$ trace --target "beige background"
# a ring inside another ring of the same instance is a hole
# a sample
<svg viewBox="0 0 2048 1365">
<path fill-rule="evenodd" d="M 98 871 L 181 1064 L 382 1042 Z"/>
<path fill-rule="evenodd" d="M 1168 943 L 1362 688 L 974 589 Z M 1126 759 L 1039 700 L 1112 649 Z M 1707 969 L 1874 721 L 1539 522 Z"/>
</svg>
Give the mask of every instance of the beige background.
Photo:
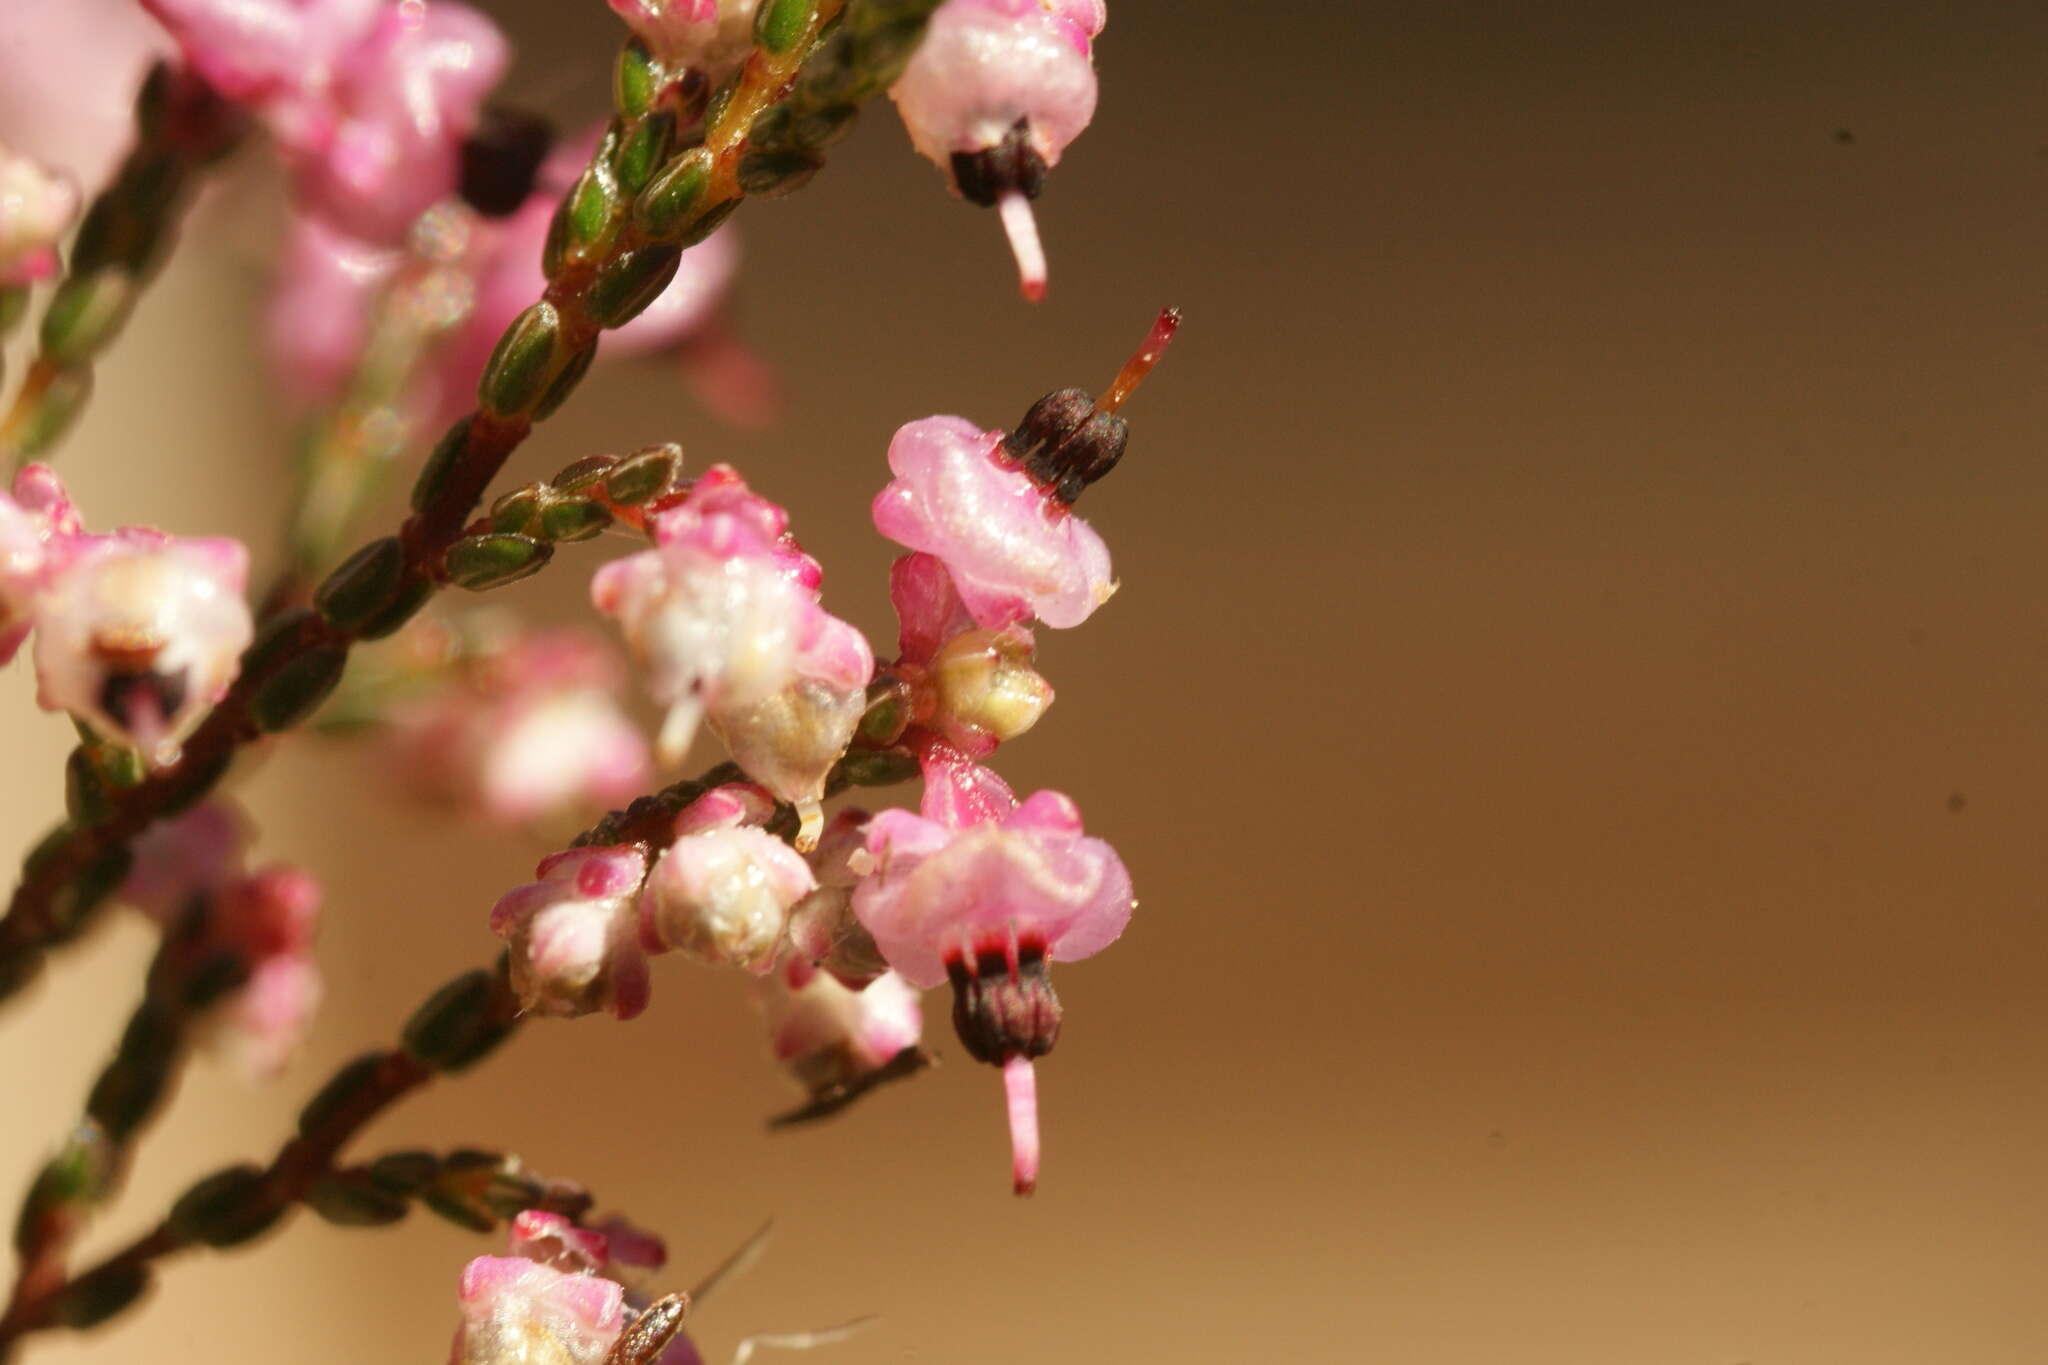
<svg viewBox="0 0 2048 1365">
<path fill-rule="evenodd" d="M 364 1143 L 498 1141 L 665 1230 L 683 1282 L 773 1214 L 772 1255 L 698 1319 L 714 1360 L 743 1332 L 885 1315 L 831 1362 L 1497 1361 L 1525 1365 L 2004 1365 L 2048 1358 L 2041 1274 L 2048 1176 L 2048 1028 L 2041 999 L 2048 648 L 2041 604 L 2048 16 L 2037 5 L 1428 6 L 1120 1 L 1102 46 L 1103 110 L 1042 201 L 1055 287 L 1037 311 L 1014 301 L 994 221 L 950 202 L 880 110 L 801 197 L 748 209 L 743 327 L 788 378 L 786 423 L 765 438 L 720 430 L 653 361 L 606 369 L 521 457 L 520 478 L 588 452 L 674 436 L 786 500 L 828 569 L 828 602 L 886 638 L 885 547 L 861 515 L 895 424 L 937 410 L 1005 423 L 1048 387 L 1100 383 L 1163 301 L 1188 309 L 1183 341 L 1137 405 L 1131 459 L 1084 507 L 1115 549 L 1124 591 L 1094 622 L 1043 641 L 1060 704 L 1001 764 L 1022 787 L 1060 786 L 1131 862 L 1143 905 L 1123 944 L 1060 975 L 1069 1032 L 1042 1074 L 1049 1151 L 1039 1199 L 1008 1198 L 997 1078 L 960 1060 L 822 1130 L 770 1138 L 757 1118 L 785 1100 L 738 981 L 664 960 L 646 1019 L 538 1027 L 481 1071 L 393 1114 Z M 336 994 L 304 1059 L 270 1092 L 198 1066 L 104 1236 L 137 1228 L 191 1175 L 272 1148 L 306 1090 L 456 965 L 489 953 L 482 912 L 535 851 L 509 838 L 423 823 L 345 754 L 297 743 L 246 784 L 276 854 L 316 866 L 331 894 L 322 955 Z M 284 431 L 251 377 L 262 185 L 234 185 L 144 308 L 63 467 L 92 516 L 265 537 L 284 478 Z M 469 1236 L 431 1224 L 360 1234 L 304 1219 L 254 1253 L 188 1258 L 141 1315 L 37 1359 L 439 1359 Z M 0 1184 L 27 1177 L 116 1033 L 147 944 L 123 923 L 72 955 L 0 1028 Z M 513 87 L 566 112 L 595 110 L 610 22 L 599 4 L 496 6 L 529 43 Z M 0 678 L 7 769 L 0 802 L 20 845 L 56 811 L 65 725 L 31 712 L 21 667 Z M 598 554 L 571 554 L 523 599 L 571 609 Z"/>
</svg>

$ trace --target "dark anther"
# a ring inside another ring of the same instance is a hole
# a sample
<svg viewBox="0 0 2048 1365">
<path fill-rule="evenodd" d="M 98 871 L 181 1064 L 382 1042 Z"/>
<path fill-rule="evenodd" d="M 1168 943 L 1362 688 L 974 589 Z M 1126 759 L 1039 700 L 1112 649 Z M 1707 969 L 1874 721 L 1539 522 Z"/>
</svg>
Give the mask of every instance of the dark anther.
<svg viewBox="0 0 2048 1365">
<path fill-rule="evenodd" d="M 1094 398 L 1079 388 L 1052 392 L 1034 403 L 1018 426 L 1004 441 L 1004 451 L 1059 500 L 1070 505 L 1087 486 L 1107 474 L 1124 454 L 1128 441 L 1128 423 L 1120 416 L 1099 411 Z"/>
<path fill-rule="evenodd" d="M 188 689 L 188 671 L 181 669 L 172 673 L 162 674 L 147 670 L 135 672 L 120 671 L 110 672 L 101 686 L 98 698 L 101 707 L 108 716 L 124 722 L 130 719 L 137 704 L 144 698 L 153 699 L 159 717 L 167 718 L 175 714 L 186 698 Z"/>
<path fill-rule="evenodd" d="M 460 146 L 459 195 L 484 217 L 504 217 L 516 212 L 533 192 L 537 176 L 555 138 L 550 121 L 538 115 L 497 106 L 486 107 L 479 127 Z"/>
<path fill-rule="evenodd" d="M 951 156 L 950 163 L 954 182 L 963 197 L 979 206 L 994 206 L 1006 193 L 1020 192 L 1028 199 L 1036 199 L 1042 190 L 1048 166 L 1030 143 L 1028 119 L 1020 119 L 996 145 L 973 152 L 956 152 Z"/>
<path fill-rule="evenodd" d="M 979 952 L 971 963 L 960 957 L 947 961 L 948 975 L 954 989 L 953 1020 L 956 1032 L 969 1053 L 978 1060 L 998 1066 L 1015 1055 L 1034 1059 L 1051 1051 L 1057 1040 L 1063 1012 L 1051 985 L 1043 947 L 1021 947 L 1013 970 L 1001 949 Z"/>
</svg>

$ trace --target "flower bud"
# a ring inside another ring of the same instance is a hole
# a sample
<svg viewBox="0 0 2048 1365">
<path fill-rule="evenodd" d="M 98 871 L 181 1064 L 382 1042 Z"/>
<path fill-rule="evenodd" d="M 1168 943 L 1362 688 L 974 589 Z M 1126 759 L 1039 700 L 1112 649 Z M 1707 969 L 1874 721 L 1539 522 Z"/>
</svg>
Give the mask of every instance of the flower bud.
<svg viewBox="0 0 2048 1365">
<path fill-rule="evenodd" d="M 939 650 L 931 662 L 929 675 L 937 695 L 938 723 L 950 735 L 960 726 L 1002 742 L 1020 736 L 1033 726 L 1053 700 L 1053 688 L 1032 668 L 1033 644 L 1029 633 L 1014 625 L 1001 631 L 973 630 L 955 637 Z"/>
<path fill-rule="evenodd" d="M 757 826 L 740 826 L 684 835 L 670 846 L 650 874 L 640 897 L 642 942 L 680 951 L 706 964 L 743 966 L 760 974 L 770 969 L 782 942 L 791 906 L 816 887 L 812 872 L 798 853 Z"/>
<path fill-rule="evenodd" d="M 0 142 L 0 288 L 18 288 L 53 275 L 58 267 L 56 246 L 78 211 L 80 200 L 77 187 L 68 177 L 48 170 L 26 156 L 16 154 Z"/>
<path fill-rule="evenodd" d="M 645 1007 L 649 989 L 645 959 L 638 940 L 634 897 L 646 876 L 645 854 L 635 845 L 575 849 L 543 860 L 538 869 L 540 880 L 505 894 L 491 911 L 491 929 L 509 944 L 512 984 L 525 1008 L 546 1015 L 576 1016 L 604 1009 L 625 1020 Z"/>
</svg>

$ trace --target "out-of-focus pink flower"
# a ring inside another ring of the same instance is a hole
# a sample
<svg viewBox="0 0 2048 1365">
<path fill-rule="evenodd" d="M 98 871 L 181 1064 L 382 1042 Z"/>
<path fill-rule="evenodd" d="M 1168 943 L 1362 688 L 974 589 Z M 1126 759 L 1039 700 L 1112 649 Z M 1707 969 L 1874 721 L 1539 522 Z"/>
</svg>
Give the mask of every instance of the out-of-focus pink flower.
<svg viewBox="0 0 2048 1365">
<path fill-rule="evenodd" d="M 509 45 L 485 15 L 447 0 L 421 6 L 395 5 L 383 11 L 366 37 L 345 53 L 335 70 L 331 122 L 326 128 L 290 130 L 280 136 L 296 166 L 301 198 L 345 232 L 368 242 L 399 243 L 418 215 L 456 188 L 460 143 L 476 126 L 484 99 L 509 62 Z"/>
<path fill-rule="evenodd" d="M 1030 207 L 1048 171 L 1094 116 L 1098 87 L 1091 57 L 1092 38 L 1107 18 L 1100 0 L 949 0 L 933 15 L 924 41 L 890 92 L 916 149 L 949 174 L 954 190 L 975 203 L 997 206 L 1018 262 L 1022 291 L 1029 300 L 1044 296 L 1047 264 Z"/>
<path fill-rule="evenodd" d="M 0 288 L 20 287 L 51 276 L 57 269 L 57 244 L 80 209 L 78 185 L 62 172 L 51 170 L 0 142 Z"/>
<path fill-rule="evenodd" d="M 919 994 L 895 973 L 884 973 L 860 989 L 850 989 L 828 972 L 816 970 L 798 957 L 776 972 L 766 998 L 774 1056 L 816 1097 L 857 1083 L 921 1041 L 922 1021 Z"/>
<path fill-rule="evenodd" d="M 133 862 L 118 897 L 156 921 L 183 955 L 186 971 L 226 954 L 240 963 L 247 979 L 212 1012 L 208 1030 L 256 1078 L 278 1073 L 305 1035 L 322 995 L 321 980 L 312 952 L 321 895 L 316 881 L 302 870 L 282 865 L 244 872 L 249 829 L 231 809 L 219 802 L 207 802 L 178 817 L 151 827 L 136 842 Z M 195 933 L 185 917 L 200 916 Z"/>
<path fill-rule="evenodd" d="M 634 897 L 646 875 L 646 857 L 637 845 L 571 849 L 545 858 L 537 868 L 538 881 L 507 892 L 491 910 L 491 930 L 509 943 L 512 983 L 526 1009 L 565 1018 L 604 1009 L 625 1020 L 644 1010 L 649 994 L 647 963 L 639 941 Z"/>
<path fill-rule="evenodd" d="M 759 0 L 609 0 L 610 7 L 641 37 L 665 64 L 696 67 L 714 86 L 742 61 L 752 47 L 755 12 Z"/>
<path fill-rule="evenodd" d="M 31 628 L 36 598 L 47 585 L 55 569 L 70 560 L 85 538 L 76 513 L 56 475 L 45 465 L 27 465 L 15 478 L 11 495 L 0 492 L 0 666 L 10 661 Z"/>
<path fill-rule="evenodd" d="M 875 499 L 871 514 L 882 535 L 943 562 L 968 611 L 979 625 L 993 630 L 1038 619 L 1056 628 L 1079 625 L 1114 592 L 1109 553 L 1100 536 L 1004 451 L 1005 432 L 982 430 L 962 417 L 936 416 L 905 424 L 892 439 L 887 456 L 894 478 Z"/>
<path fill-rule="evenodd" d="M 265 317 L 272 372 L 296 407 L 307 407 L 337 397 L 358 364 L 368 343 L 376 297 L 392 283 L 404 257 L 396 247 L 370 245 L 343 233 L 315 214 L 294 213 L 287 231 Z"/>
<path fill-rule="evenodd" d="M 451 1352 L 451 1365 L 600 1365 L 626 1326 L 624 1289 L 615 1281 L 591 1273 L 567 1272 L 518 1255 L 478 1257 L 467 1264 L 462 1274 L 459 1291 L 462 1317 Z"/>
<path fill-rule="evenodd" d="M 619 704 L 624 670 L 609 648 L 579 630 L 528 631 L 478 657 L 457 662 L 440 686 L 394 705 L 387 718 L 390 759 L 425 796 L 473 810 L 502 823 L 526 823 L 557 812 L 586 810 L 623 802 L 641 789 L 651 765 L 646 741 Z"/>
<path fill-rule="evenodd" d="M 148 63 L 172 46 L 161 29 L 131 0 L 16 0 L 0 6 L 0 140 L 66 173 L 79 185 L 105 183 L 134 138 L 133 103 Z"/>
<path fill-rule="evenodd" d="M 135 746 L 153 766 L 176 761 L 180 742 L 223 695 L 239 671 L 239 656 L 254 634 L 250 613 L 244 598 L 248 554 L 240 543 L 226 538 L 178 539 L 140 528 L 100 536 L 80 536 L 61 541 L 61 561 L 49 567 L 34 603 L 35 661 L 43 709 L 67 711 L 110 740 Z"/>
<path fill-rule="evenodd" d="M 869 824 L 865 838 L 873 869 L 855 891 L 854 909 L 891 965 L 914 985 L 927 988 L 941 984 L 955 965 L 993 951 L 998 957 L 1035 954 L 1058 962 L 1091 956 L 1119 937 L 1135 905 L 1129 873 L 1108 843 L 1083 835 L 1079 809 L 1061 793 L 1041 790 L 1000 819 L 955 828 L 904 810 L 881 811 Z"/>
<path fill-rule="evenodd" d="M 299 869 L 279 866 L 265 869 L 230 884 L 219 894 L 213 909 L 212 935 L 217 945 L 231 948 L 248 967 L 248 981 L 225 1002 L 220 1028 L 247 1072 L 260 1078 L 277 1074 L 305 1036 L 322 995 L 322 981 L 311 953 L 320 896 L 317 882 Z"/>
<path fill-rule="evenodd" d="M 801 855 L 758 825 L 773 811 L 773 800 L 762 788 L 736 784 L 715 789 L 687 807 L 676 820 L 677 837 L 661 855 L 642 890 L 640 906 L 641 944 L 650 952 L 677 950 L 706 964 L 742 966 L 760 974 L 770 970 L 782 945 L 791 907 L 816 887 L 812 871 Z"/>
<path fill-rule="evenodd" d="M 223 801 L 207 801 L 176 817 L 150 826 L 135 840 L 131 865 L 120 891 L 120 899 L 138 909 L 163 928 L 173 928 L 195 894 L 214 895 L 240 872 L 250 835 L 244 821 Z"/>
<path fill-rule="evenodd" d="M 787 512 L 749 489 L 736 472 L 718 465 L 696 480 L 687 498 L 652 519 L 656 548 L 603 566 L 593 580 L 593 601 L 617 621 L 648 678 L 649 692 L 668 709 L 661 738 L 662 758 L 673 763 L 686 750 L 700 716 L 706 712 L 742 767 L 779 797 L 804 807 L 806 848 L 816 840 L 817 805 L 829 768 L 849 742 L 860 715 L 874 659 L 863 635 L 817 605 L 821 571 L 789 535 Z"/>
<path fill-rule="evenodd" d="M 186 59 L 223 95 L 239 103 L 261 106 L 297 105 L 320 101 L 329 90 L 346 55 L 369 34 L 384 6 L 384 0 L 142 0 L 142 7 L 160 21 L 178 43 Z"/>
<path fill-rule="evenodd" d="M 1047 963 L 1089 957 L 1119 937 L 1135 905 L 1129 873 L 1108 843 L 1084 835 L 1078 810 L 1068 797 L 1043 790 L 1002 814 L 976 809 L 996 788 L 943 772 L 927 783 L 924 815 L 884 810 L 867 827 L 868 874 L 854 893 L 854 909 L 892 967 L 914 986 L 930 987 L 949 979 L 955 990 L 954 1027 L 971 1055 L 1003 1069 L 1009 1104 L 1015 1189 L 1022 1195 L 1035 1188 L 1040 1157 L 1033 1059 L 1050 1051 L 1058 1035 L 1062 1013 L 1049 979 Z"/>
</svg>

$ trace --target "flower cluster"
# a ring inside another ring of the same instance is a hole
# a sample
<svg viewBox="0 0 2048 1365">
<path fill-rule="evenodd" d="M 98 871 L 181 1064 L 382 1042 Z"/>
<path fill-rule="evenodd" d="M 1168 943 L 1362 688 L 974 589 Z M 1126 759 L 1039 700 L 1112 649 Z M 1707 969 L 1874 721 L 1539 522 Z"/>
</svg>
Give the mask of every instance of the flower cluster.
<svg viewBox="0 0 2048 1365">
<path fill-rule="evenodd" d="M 248 830 L 240 818 L 225 805 L 212 801 L 151 829 L 136 844 L 133 866 L 118 896 L 157 923 L 191 965 L 226 959 L 241 982 L 214 1010 L 216 1034 L 253 1076 L 269 1076 L 280 1069 L 303 1037 L 321 997 L 321 979 L 311 951 L 319 907 L 319 887 L 307 873 L 284 865 L 247 869 Z"/>
<path fill-rule="evenodd" d="M 248 557 L 241 543 L 223 538 L 177 538 L 148 528 L 123 528 L 106 534 L 87 533 L 56 475 L 34 464 L 17 475 L 10 495 L 0 493 L 0 663 L 11 657 L 32 631 L 41 706 L 68 712 L 108 742 L 135 748 L 153 765 L 175 762 L 181 741 L 231 685 L 254 630 L 244 596 Z"/>
<path fill-rule="evenodd" d="M 1099 536 L 1071 512 L 1075 498 L 1120 459 L 1129 434 L 1117 410 L 1163 351 L 1179 320 L 1169 311 L 1100 401 L 1067 389 L 1034 403 L 1016 432 L 984 431 L 961 418 L 937 417 L 905 425 L 888 450 L 894 479 L 873 502 L 876 527 L 912 550 L 890 572 L 901 654 L 878 671 L 864 637 L 818 604 L 822 571 L 789 534 L 787 513 L 718 465 L 644 518 L 655 547 L 601 567 L 592 586 L 595 604 L 618 621 L 657 701 L 668 707 L 663 755 L 673 762 L 705 716 L 750 780 L 713 787 L 637 840 L 580 847 L 543 860 L 536 881 L 500 899 L 491 926 L 511 944 L 514 980 L 528 1008 L 551 1014 L 638 1013 L 649 996 L 648 956 L 674 950 L 705 964 L 740 967 L 766 978 L 775 1051 L 817 1100 L 862 1089 L 920 1038 L 916 991 L 952 984 L 955 1028 L 971 1056 L 1002 1068 L 1010 1100 L 1016 1189 L 1029 1192 L 1039 1169 L 1033 1061 L 1052 1049 L 1062 1020 L 1047 964 L 1090 956 L 1119 937 L 1135 904 L 1130 877 L 1112 847 L 1085 834 L 1076 805 L 1046 790 L 1021 801 L 981 760 L 1037 723 L 1053 693 L 1034 667 L 1033 625 L 1076 626 L 1110 596 L 1109 557 Z M 925 783 L 919 812 L 842 810 L 826 828 L 819 807 L 830 771 L 856 745 L 913 760 Z M 774 832 L 785 807 L 797 818 L 792 847 Z"/>
</svg>

